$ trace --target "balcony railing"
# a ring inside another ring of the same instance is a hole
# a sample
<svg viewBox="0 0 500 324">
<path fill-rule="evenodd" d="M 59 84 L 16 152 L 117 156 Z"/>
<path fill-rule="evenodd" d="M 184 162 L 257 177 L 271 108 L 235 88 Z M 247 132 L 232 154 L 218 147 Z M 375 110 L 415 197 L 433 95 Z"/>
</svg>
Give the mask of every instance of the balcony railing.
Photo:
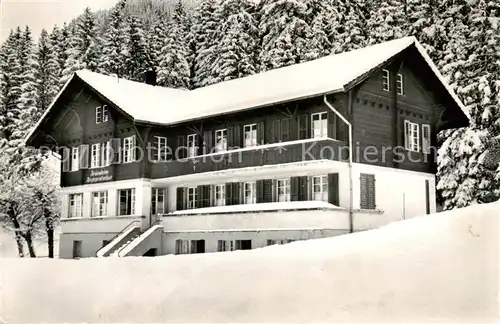
<svg viewBox="0 0 500 324">
<path fill-rule="evenodd" d="M 348 148 L 347 143 L 332 139 L 327 138 L 323 139 L 312 139 L 256 146 L 256 147 L 238 149 L 183 159 L 156 163 L 151 164 L 151 178 L 159 178 L 186 175 L 196 173 L 201 173 L 249 167 L 255 167 L 265 165 L 281 164 L 306 161 L 321 160 L 347 161 L 348 157 Z"/>
</svg>

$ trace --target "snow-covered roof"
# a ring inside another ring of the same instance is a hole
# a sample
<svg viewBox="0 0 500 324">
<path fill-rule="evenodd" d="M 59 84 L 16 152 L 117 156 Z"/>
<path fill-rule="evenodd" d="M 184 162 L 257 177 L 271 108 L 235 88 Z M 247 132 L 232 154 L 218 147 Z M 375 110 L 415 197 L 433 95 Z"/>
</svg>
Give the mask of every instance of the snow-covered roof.
<svg viewBox="0 0 500 324">
<path fill-rule="evenodd" d="M 263 106 L 325 94 L 346 91 L 349 84 L 381 65 L 410 46 L 414 45 L 465 115 L 469 116 L 463 104 L 446 82 L 430 58 L 415 37 L 407 37 L 340 54 L 327 56 L 322 58 L 269 71 L 192 90 L 181 90 L 149 85 L 144 83 L 130 81 L 85 70 L 77 71 L 71 79 L 77 76 L 137 121 L 165 125 L 169 125 L 205 117 L 215 116 Z"/>
</svg>

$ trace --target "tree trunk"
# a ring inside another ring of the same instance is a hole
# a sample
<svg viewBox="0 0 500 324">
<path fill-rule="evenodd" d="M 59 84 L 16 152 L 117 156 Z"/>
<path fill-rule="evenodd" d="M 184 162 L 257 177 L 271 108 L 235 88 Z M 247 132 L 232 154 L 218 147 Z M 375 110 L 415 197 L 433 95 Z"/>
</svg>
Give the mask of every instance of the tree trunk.
<svg viewBox="0 0 500 324">
<path fill-rule="evenodd" d="M 53 224 L 51 218 L 46 214 L 45 222 L 46 230 L 48 241 L 47 240 L 48 248 L 48 257 L 50 258 L 54 258 L 54 233 Z"/>
<path fill-rule="evenodd" d="M 22 240 L 22 236 L 21 231 L 20 224 L 17 218 L 15 209 L 13 204 L 11 205 L 10 205 L 7 211 L 7 213 L 12 223 L 14 228 L 15 238 L 18 250 L 19 257 L 23 257 L 25 256 L 23 243 Z"/>
<path fill-rule="evenodd" d="M 35 258 L 36 258 L 36 256 L 35 249 L 34 249 L 32 237 L 31 232 L 28 231 L 23 235 L 25 239 L 28 246 L 29 254 L 30 252 L 30 257 Z"/>
<path fill-rule="evenodd" d="M 22 241 L 22 237 L 17 230 L 19 229 L 16 229 L 15 238 L 18 250 L 18 254 L 21 258 L 25 256 L 23 243 Z"/>
</svg>

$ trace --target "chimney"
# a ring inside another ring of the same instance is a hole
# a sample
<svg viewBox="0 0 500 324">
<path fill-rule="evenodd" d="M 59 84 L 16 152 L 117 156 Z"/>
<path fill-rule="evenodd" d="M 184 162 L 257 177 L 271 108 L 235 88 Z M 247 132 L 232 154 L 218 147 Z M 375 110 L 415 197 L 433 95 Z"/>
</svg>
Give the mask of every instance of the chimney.
<svg viewBox="0 0 500 324">
<path fill-rule="evenodd" d="M 153 70 L 147 70 L 145 74 L 145 83 L 151 85 L 155 86 L 158 84 L 156 83 L 157 73 Z"/>
</svg>

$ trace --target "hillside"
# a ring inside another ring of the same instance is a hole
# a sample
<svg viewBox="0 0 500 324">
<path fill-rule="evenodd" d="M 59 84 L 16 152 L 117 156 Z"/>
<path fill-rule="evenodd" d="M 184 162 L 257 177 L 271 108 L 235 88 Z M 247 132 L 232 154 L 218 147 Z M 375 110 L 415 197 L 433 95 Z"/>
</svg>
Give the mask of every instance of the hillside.
<svg viewBox="0 0 500 324">
<path fill-rule="evenodd" d="M 332 238 L 299 242 L 254 250 L 222 253 L 144 258 L 60 260 L 38 259 L 2 259 L 1 316 L 8 323 L 35 322 L 193 322 L 224 322 L 357 321 L 374 322 L 403 321 L 488 322 L 499 321 L 498 291 L 499 283 L 499 218 L 500 202 L 401 221 L 376 230 Z"/>
</svg>

